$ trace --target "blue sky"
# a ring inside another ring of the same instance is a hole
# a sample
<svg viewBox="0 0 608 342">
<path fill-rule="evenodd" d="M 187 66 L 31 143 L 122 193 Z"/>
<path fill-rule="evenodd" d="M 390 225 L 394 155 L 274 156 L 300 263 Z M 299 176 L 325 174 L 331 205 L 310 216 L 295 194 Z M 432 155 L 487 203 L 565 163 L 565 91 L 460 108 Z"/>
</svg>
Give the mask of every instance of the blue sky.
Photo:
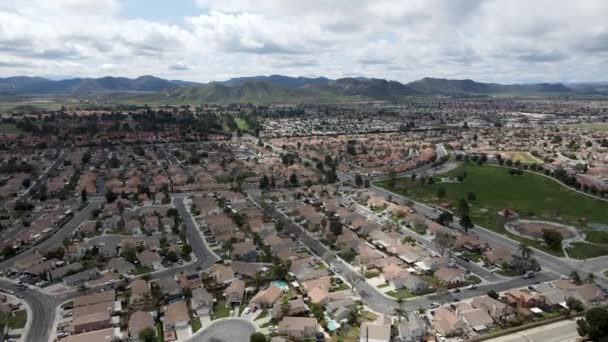
<svg viewBox="0 0 608 342">
<path fill-rule="evenodd" d="M 40 1 L 2 0 L 0 4 L 0 77 L 19 75 L 63 77 L 67 76 L 98 77 L 107 75 L 133 77 L 144 75 L 203 82 L 241 76 L 280 74 L 295 76 L 325 76 L 331 78 L 358 76 L 384 78 L 405 82 L 427 77 L 439 77 L 505 83 L 605 81 L 608 68 L 608 1 L 602 0 L 478 0 L 214 0 L 64 0 Z"/>
</svg>

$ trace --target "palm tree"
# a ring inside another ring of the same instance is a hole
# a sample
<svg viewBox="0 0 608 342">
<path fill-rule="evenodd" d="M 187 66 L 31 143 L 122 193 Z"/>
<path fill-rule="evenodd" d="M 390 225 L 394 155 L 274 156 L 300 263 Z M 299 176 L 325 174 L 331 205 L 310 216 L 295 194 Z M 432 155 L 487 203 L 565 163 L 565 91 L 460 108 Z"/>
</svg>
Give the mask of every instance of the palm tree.
<svg viewBox="0 0 608 342">
<path fill-rule="evenodd" d="M 398 297 L 397 300 L 398 308 L 395 308 L 395 313 L 398 317 L 399 324 L 400 322 L 401 324 L 402 317 L 405 313 L 405 311 L 403 308 L 404 300 L 402 297 Z"/>
<path fill-rule="evenodd" d="M 527 245 L 522 243 L 521 242 L 518 249 L 523 260 L 528 260 L 531 258 L 534 253 L 532 249 Z"/>
</svg>

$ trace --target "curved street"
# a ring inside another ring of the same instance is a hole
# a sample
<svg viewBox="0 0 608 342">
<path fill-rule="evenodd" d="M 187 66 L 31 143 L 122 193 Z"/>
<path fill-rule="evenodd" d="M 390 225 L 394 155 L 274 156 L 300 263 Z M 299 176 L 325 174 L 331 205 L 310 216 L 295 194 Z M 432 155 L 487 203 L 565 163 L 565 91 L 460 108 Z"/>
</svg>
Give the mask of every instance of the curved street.
<svg viewBox="0 0 608 342">
<path fill-rule="evenodd" d="M 203 328 L 189 339 L 188 342 L 248 342 L 251 336 L 255 331 L 255 327 L 250 320 L 235 318 L 226 318 L 228 319 L 217 320 Z"/>
</svg>

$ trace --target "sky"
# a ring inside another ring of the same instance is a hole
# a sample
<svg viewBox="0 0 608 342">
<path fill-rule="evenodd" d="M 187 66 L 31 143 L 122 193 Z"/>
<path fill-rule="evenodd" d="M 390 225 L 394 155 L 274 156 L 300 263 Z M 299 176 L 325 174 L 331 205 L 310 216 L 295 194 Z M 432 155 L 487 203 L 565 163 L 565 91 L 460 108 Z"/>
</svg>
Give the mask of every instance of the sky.
<svg viewBox="0 0 608 342">
<path fill-rule="evenodd" d="M 352 76 L 375 77 L 407 82 L 426 77 L 439 77 L 505 83 L 608 81 L 608 0 L 328 0 L 285 1 L 271 0 L 0 0 L 0 77 L 23 75 L 55 78 L 152 75 L 165 78 L 204 82 L 242 76 L 279 74 L 297 76 L 338 78 Z"/>
</svg>

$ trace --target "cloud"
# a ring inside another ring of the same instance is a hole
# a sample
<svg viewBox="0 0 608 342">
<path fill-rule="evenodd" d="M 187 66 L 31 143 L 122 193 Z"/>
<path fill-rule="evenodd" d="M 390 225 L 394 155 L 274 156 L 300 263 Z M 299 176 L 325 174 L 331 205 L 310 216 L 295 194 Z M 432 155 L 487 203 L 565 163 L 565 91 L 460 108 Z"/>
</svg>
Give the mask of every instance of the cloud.
<svg viewBox="0 0 608 342">
<path fill-rule="evenodd" d="M 507 83 L 528 81 L 597 80 L 608 67 L 608 27 L 604 24 L 608 13 L 608 2 L 601 0 L 539 0 L 535 1 L 465 0 L 318 0 L 296 1 L 260 0 L 195 0 L 199 8 L 181 20 L 171 20 L 172 26 L 138 13 L 127 13 L 122 0 L 79 0 L 29 1 L 5 0 L 0 3 L 0 45 L 1 77 L 23 72 L 32 75 L 51 74 L 101 76 L 107 73 L 134 77 L 143 74 L 156 74 L 160 76 L 183 76 L 195 81 L 209 81 L 244 75 L 283 73 L 294 75 L 322 75 L 334 78 L 349 75 L 386 78 L 408 81 L 427 76 L 464 78 Z M 152 5 L 143 0 L 129 0 L 146 7 Z M 173 8 L 168 3 L 165 10 L 170 16 Z"/>
</svg>

